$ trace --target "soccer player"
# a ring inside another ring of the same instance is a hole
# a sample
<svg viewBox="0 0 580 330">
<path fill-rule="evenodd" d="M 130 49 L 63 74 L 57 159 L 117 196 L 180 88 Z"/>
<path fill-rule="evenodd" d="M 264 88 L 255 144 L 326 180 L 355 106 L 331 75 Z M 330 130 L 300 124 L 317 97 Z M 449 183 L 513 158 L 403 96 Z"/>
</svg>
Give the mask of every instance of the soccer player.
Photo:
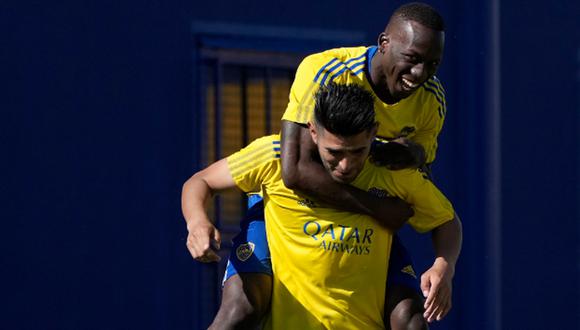
<svg viewBox="0 0 580 330">
<path fill-rule="evenodd" d="M 217 257 L 210 247 L 212 238 L 219 243 L 219 234 L 208 219 L 203 205 L 211 194 L 236 185 L 246 192 L 263 191 L 266 211 L 266 231 L 271 242 L 272 266 L 275 274 L 273 282 L 272 310 L 266 324 L 269 329 L 308 329 L 327 328 L 334 329 L 383 328 L 382 316 L 385 300 L 386 278 L 392 234 L 384 225 L 364 215 L 339 211 L 327 207 L 296 191 L 286 188 L 282 180 L 279 139 L 276 135 L 255 140 L 250 146 L 194 175 L 184 186 L 182 204 L 189 232 L 188 246 L 193 257 L 201 261 L 216 260 Z M 398 196 L 414 206 L 415 214 L 409 222 L 418 231 L 434 230 L 432 236 L 436 256 L 453 266 L 458 256 L 461 243 L 461 234 L 454 230 L 456 220 L 451 205 L 429 180 L 416 170 L 393 171 L 371 164 L 367 159 L 371 143 L 377 130 L 372 95 L 357 85 L 333 85 L 319 89 L 316 95 L 315 117 L 309 124 L 309 133 L 318 150 L 319 160 L 334 181 L 350 184 L 370 192 L 381 198 L 390 195 Z M 249 244 L 237 253 L 247 259 L 252 257 L 256 246 Z"/>
<path fill-rule="evenodd" d="M 377 120 L 380 124 L 378 134 L 381 139 L 400 143 L 378 144 L 373 153 L 374 161 L 396 169 L 421 166 L 428 175 L 437 150 L 437 137 L 442 127 L 446 111 L 445 93 L 441 84 L 434 75 L 442 57 L 444 42 L 444 23 L 442 17 L 430 6 L 419 3 L 410 3 L 399 8 L 393 13 L 384 31 L 378 36 L 378 46 L 335 49 L 307 57 L 299 67 L 291 92 L 289 105 L 283 118 L 282 143 L 282 175 L 286 185 L 339 209 L 370 215 L 390 228 L 397 229 L 412 215 L 407 205 L 395 199 L 379 199 L 354 187 L 335 182 L 312 157 L 317 152 L 305 125 L 312 113 L 314 94 L 319 87 L 332 81 L 358 84 L 376 96 Z M 221 306 L 214 323 L 223 327 L 254 324 L 269 306 L 272 269 L 268 266 L 269 253 L 263 228 L 262 204 L 258 203 L 252 208 L 242 223 L 242 231 L 234 241 L 234 250 L 228 261 Z M 422 292 L 427 298 L 424 303 L 419 293 L 410 258 L 396 236 L 393 245 L 387 292 L 387 325 L 395 329 L 419 329 L 428 327 L 417 320 L 423 312 L 427 321 L 443 318 L 451 307 L 451 282 L 454 272 L 453 266 L 436 259 L 433 267 L 422 276 Z M 255 246 L 252 258 L 246 259 L 235 252 L 244 251 L 250 243 Z M 455 221 L 455 230 L 460 231 L 459 222 Z"/>
<path fill-rule="evenodd" d="M 430 175 L 430 164 L 434 161 L 437 147 L 437 137 L 442 127 L 446 111 L 445 93 L 439 80 L 434 76 L 442 58 L 444 46 L 444 20 L 431 6 L 419 3 L 411 3 L 398 8 L 392 15 L 383 33 L 378 36 L 378 46 L 334 49 L 307 57 L 299 66 L 290 94 L 289 104 L 283 117 L 282 130 L 282 172 L 284 181 L 288 187 L 305 193 L 338 209 L 367 214 L 395 229 L 405 217 L 405 209 L 392 200 L 382 201 L 354 187 L 335 183 L 309 155 L 316 149 L 310 140 L 305 125 L 311 116 L 313 107 L 313 95 L 320 86 L 333 82 L 357 84 L 376 95 L 375 108 L 379 127 L 378 136 L 380 140 L 403 142 L 380 144 L 373 153 L 373 159 L 394 169 L 409 167 L 422 167 L 426 174 Z M 437 280 L 423 281 L 419 289 L 413 272 L 405 271 L 412 267 L 410 258 L 396 236 L 393 243 L 393 254 L 388 281 L 387 301 L 392 329 L 427 328 L 426 322 L 418 326 L 418 314 L 424 314 L 426 321 L 444 318 L 451 304 L 451 279 L 454 273 L 454 267 L 436 260 L 434 266 L 425 276 L 434 276 Z M 377 151 L 402 149 L 407 149 L 397 157 Z M 420 290 L 427 299 L 423 302 Z M 456 228 L 459 232 L 459 221 Z"/>
</svg>

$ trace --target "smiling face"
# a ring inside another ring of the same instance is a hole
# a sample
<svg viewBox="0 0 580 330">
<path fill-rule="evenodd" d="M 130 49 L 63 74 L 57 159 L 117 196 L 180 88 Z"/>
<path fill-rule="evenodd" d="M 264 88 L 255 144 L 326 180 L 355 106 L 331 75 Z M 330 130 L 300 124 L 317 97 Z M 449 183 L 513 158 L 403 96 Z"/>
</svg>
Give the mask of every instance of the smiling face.
<svg viewBox="0 0 580 330">
<path fill-rule="evenodd" d="M 354 135 L 345 137 L 333 134 L 322 127 L 313 123 L 309 123 L 309 127 L 312 138 L 317 147 L 323 165 L 335 181 L 342 183 L 349 183 L 353 181 L 363 169 L 365 161 L 369 154 L 371 144 L 375 136 L 377 130 L 376 126 L 373 128 Z"/>
<path fill-rule="evenodd" d="M 400 18 L 394 18 L 388 25 L 386 31 L 379 35 L 379 51 L 373 59 L 371 77 L 373 83 L 377 88 L 376 94 L 385 102 L 394 103 L 409 96 L 426 81 L 435 74 L 442 58 L 444 43 L 444 32 L 431 29 L 424 26 L 417 22 Z"/>
</svg>

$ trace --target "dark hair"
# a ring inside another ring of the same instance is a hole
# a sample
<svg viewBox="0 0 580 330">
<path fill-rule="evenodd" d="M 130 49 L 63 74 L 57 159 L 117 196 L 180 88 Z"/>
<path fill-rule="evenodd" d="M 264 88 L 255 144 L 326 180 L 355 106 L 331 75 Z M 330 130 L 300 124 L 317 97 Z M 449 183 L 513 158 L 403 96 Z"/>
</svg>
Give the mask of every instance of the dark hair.
<svg viewBox="0 0 580 330">
<path fill-rule="evenodd" d="M 443 18 L 434 8 L 427 4 L 418 2 L 413 2 L 401 6 L 397 9 L 395 11 L 391 17 L 392 20 L 395 17 L 399 17 L 403 19 L 417 22 L 426 27 L 436 31 L 445 31 L 445 23 Z"/>
<path fill-rule="evenodd" d="M 325 86 L 321 85 L 315 96 L 315 107 L 314 112 L 315 124 L 333 134 L 341 136 L 352 136 L 373 128 L 375 124 L 374 98 L 372 94 L 356 84 L 337 84 L 332 82 Z"/>
</svg>

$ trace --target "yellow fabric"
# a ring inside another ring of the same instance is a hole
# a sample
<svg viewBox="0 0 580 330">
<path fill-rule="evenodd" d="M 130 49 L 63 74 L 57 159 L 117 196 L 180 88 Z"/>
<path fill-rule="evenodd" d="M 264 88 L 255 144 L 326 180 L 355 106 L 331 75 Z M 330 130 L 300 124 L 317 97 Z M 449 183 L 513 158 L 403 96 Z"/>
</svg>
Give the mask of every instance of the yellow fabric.
<svg viewBox="0 0 580 330">
<path fill-rule="evenodd" d="M 376 47 L 354 47 L 334 49 L 311 55 L 305 58 L 298 68 L 295 79 L 290 92 L 288 105 L 282 119 L 304 124 L 310 120 L 314 107 L 314 96 L 320 85 L 325 85 L 332 81 L 344 84 L 354 83 L 362 86 L 374 95 L 368 76 L 369 55 L 376 51 Z M 402 100 L 395 104 L 387 104 L 376 98 L 375 102 L 376 118 L 379 123 L 378 137 L 389 140 L 398 137 L 405 136 L 422 145 L 426 152 L 426 163 L 433 163 L 437 148 L 437 137 L 442 127 L 446 112 L 445 92 L 437 77 L 433 77 L 408 98 Z"/>
<path fill-rule="evenodd" d="M 273 135 L 258 139 L 245 148 L 227 158 L 228 165 L 235 183 L 245 192 L 262 190 L 264 195 L 266 227 L 274 273 L 273 284 L 272 309 L 266 325 L 268 329 L 382 329 L 386 279 L 392 236 L 391 232 L 378 226 L 370 217 L 318 206 L 317 202 L 285 187 L 281 178 L 281 166 L 279 156 L 279 135 Z M 396 195 L 415 205 L 417 214 L 409 221 L 419 231 L 428 230 L 453 218 L 453 210 L 450 204 L 436 188 L 417 171 L 412 170 L 393 172 L 367 162 L 363 170 L 352 185 L 382 196 L 389 194 Z"/>
</svg>

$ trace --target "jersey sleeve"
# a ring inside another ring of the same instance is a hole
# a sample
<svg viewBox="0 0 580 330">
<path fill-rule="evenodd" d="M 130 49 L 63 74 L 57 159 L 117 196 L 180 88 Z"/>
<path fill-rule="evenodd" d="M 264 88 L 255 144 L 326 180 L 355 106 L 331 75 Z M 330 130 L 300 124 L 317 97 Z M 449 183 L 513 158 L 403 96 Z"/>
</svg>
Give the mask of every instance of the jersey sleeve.
<svg viewBox="0 0 580 330">
<path fill-rule="evenodd" d="M 424 110 L 423 125 L 424 129 L 418 131 L 413 140 L 421 145 L 425 148 L 426 156 L 426 163 L 429 164 L 435 160 L 438 145 L 437 140 L 444 123 L 446 114 L 446 103 L 445 92 L 439 80 L 435 76 L 425 83 L 423 87 L 429 97 L 425 103 L 428 108 Z"/>
<path fill-rule="evenodd" d="M 419 172 L 419 170 L 408 170 L 392 171 L 394 186 L 401 196 L 407 203 L 411 204 L 416 214 L 409 219 L 409 224 L 417 231 L 423 233 L 431 230 L 453 219 L 455 212 L 450 202 L 436 186 Z"/>
<path fill-rule="evenodd" d="M 302 61 L 297 70 L 296 75 L 289 94 L 289 102 L 285 112 L 282 118 L 284 120 L 290 121 L 301 124 L 306 124 L 310 119 L 314 110 L 315 100 L 315 95 L 320 86 L 315 80 L 321 59 L 319 54 L 315 54 L 307 57 Z"/>
<path fill-rule="evenodd" d="M 279 135 L 271 135 L 265 137 L 259 138 L 255 140 L 247 146 L 239 151 L 227 157 L 227 162 L 230 172 L 235 183 L 239 188 L 245 192 L 260 192 L 262 186 L 271 176 L 275 163 L 279 161 L 280 155 L 280 140 Z"/>
</svg>

